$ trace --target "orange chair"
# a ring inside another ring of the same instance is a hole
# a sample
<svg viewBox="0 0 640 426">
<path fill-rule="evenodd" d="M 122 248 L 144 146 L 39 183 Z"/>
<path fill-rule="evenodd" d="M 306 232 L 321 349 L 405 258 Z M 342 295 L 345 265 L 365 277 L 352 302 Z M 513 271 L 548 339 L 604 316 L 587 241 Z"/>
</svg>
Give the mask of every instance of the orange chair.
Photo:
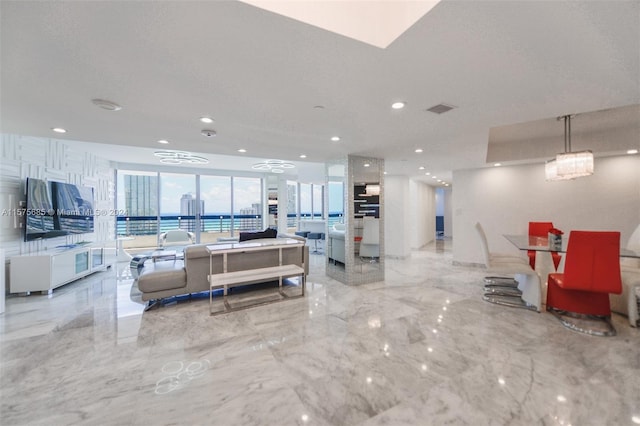
<svg viewBox="0 0 640 426">
<path fill-rule="evenodd" d="M 610 321 L 611 312 L 610 308 L 609 293 L 620 294 L 622 290 L 620 263 L 620 232 L 571 231 L 566 255 L 564 273 L 553 273 L 548 275 L 547 310 L 559 318 L 563 325 L 576 331 L 594 335 L 611 336 L 617 334 Z M 604 320 L 605 329 L 588 328 L 589 323 L 593 325 L 597 324 L 594 320 L 600 322 Z M 580 323 L 572 322 L 568 318 L 579 318 Z"/>
<path fill-rule="evenodd" d="M 527 235 L 537 237 L 547 237 L 550 229 L 554 228 L 553 223 L 551 222 L 529 222 L 529 231 Z M 530 267 L 535 270 L 536 252 L 537 251 L 529 250 L 528 255 Z M 552 251 L 551 254 L 554 265 L 556 271 L 562 257 L 562 256 L 556 252 Z"/>
</svg>

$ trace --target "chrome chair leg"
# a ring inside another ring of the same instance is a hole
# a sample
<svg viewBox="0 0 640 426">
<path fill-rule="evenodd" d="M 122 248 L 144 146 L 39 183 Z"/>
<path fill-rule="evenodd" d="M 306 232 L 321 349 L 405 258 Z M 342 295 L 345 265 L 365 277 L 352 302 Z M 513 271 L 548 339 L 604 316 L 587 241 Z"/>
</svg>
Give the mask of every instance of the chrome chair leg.
<svg viewBox="0 0 640 426">
<path fill-rule="evenodd" d="M 517 287 L 518 283 L 515 279 L 509 277 L 491 276 L 484 277 L 485 286 L 500 286 L 504 287 L 506 286 L 513 287 Z"/>
<path fill-rule="evenodd" d="M 485 295 L 494 296 L 519 297 L 519 299 L 522 295 L 522 291 L 516 288 L 512 287 L 500 287 L 494 286 L 490 287 L 484 286 Z"/>
<path fill-rule="evenodd" d="M 506 296 L 500 295 L 484 294 L 482 299 L 488 302 L 504 306 L 519 308 L 535 311 L 537 311 L 537 307 L 533 305 L 529 304 L 524 301 L 519 297 L 513 296 Z"/>
<path fill-rule="evenodd" d="M 615 336 L 617 333 L 611 322 L 611 316 L 605 316 L 589 315 L 566 311 L 547 306 L 547 310 L 552 314 L 560 321 L 562 325 L 574 331 L 596 336 L 608 337 L 609 336 Z M 603 329 L 591 328 L 570 320 L 573 319 L 589 322 L 593 325 L 599 324 L 603 325 Z"/>
</svg>

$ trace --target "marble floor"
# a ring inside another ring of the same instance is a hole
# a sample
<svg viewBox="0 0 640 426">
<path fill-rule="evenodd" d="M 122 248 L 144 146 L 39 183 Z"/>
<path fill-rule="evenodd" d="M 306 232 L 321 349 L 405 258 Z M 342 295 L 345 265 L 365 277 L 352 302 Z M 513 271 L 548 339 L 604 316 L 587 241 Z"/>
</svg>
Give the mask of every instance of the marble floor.
<svg viewBox="0 0 640 426">
<path fill-rule="evenodd" d="M 307 297 L 212 317 L 208 315 L 208 298 L 194 298 L 145 312 L 125 264 L 58 289 L 50 296 L 9 297 L 5 314 L 0 316 L 0 425 L 498 425 L 640 425 L 640 330 L 630 328 L 625 318 L 613 315 L 618 335 L 610 338 L 594 337 L 566 330 L 552 315 L 499 306 L 481 301 L 483 270 L 452 265 L 450 248 L 440 242 L 413 253 L 410 259 L 386 261 L 386 281 L 352 288 L 325 277 L 322 256 L 312 256 Z"/>
</svg>

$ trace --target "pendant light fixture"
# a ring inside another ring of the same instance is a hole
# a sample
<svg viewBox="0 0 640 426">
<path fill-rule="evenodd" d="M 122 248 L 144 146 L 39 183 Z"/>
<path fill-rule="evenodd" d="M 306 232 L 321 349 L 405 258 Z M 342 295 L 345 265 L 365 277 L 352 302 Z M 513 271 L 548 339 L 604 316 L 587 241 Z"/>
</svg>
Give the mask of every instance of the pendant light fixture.
<svg viewBox="0 0 640 426">
<path fill-rule="evenodd" d="M 555 159 L 547 161 L 545 165 L 545 176 L 547 181 L 568 180 L 591 175 L 594 171 L 594 166 L 593 153 L 589 150 L 574 152 L 571 151 L 571 115 L 566 115 L 557 118 L 564 121 L 564 152 L 556 155 Z"/>
</svg>

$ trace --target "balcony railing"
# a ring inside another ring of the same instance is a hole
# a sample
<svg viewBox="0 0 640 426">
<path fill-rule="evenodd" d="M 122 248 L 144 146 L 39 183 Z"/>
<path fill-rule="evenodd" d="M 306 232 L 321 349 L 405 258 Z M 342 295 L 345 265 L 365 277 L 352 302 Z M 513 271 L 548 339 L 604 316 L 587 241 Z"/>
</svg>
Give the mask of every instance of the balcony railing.
<svg viewBox="0 0 640 426">
<path fill-rule="evenodd" d="M 195 232 L 196 228 L 196 220 L 195 216 L 160 216 L 160 220 L 155 216 L 117 216 L 117 235 L 155 235 L 173 229 L 183 229 L 189 231 Z M 262 215 L 204 215 L 200 217 L 200 232 L 221 232 L 242 231 L 257 230 L 262 229 Z"/>
<path fill-rule="evenodd" d="M 188 231 L 195 232 L 196 226 L 196 216 L 169 215 L 161 216 L 159 221 L 157 216 L 117 216 L 117 235 L 123 236 L 148 235 L 155 235 L 173 229 L 183 229 Z M 244 231 L 261 230 L 263 226 L 262 215 L 204 215 L 200 217 L 200 233 L 227 233 Z M 338 223 L 343 222 L 343 213 L 330 213 L 328 219 L 328 226 Z M 287 228 L 296 228 L 297 222 L 297 215 L 290 213 L 287 217 Z M 300 219 L 312 219 L 312 215 L 300 215 Z M 322 219 L 320 214 L 314 214 L 313 219 Z"/>
</svg>

